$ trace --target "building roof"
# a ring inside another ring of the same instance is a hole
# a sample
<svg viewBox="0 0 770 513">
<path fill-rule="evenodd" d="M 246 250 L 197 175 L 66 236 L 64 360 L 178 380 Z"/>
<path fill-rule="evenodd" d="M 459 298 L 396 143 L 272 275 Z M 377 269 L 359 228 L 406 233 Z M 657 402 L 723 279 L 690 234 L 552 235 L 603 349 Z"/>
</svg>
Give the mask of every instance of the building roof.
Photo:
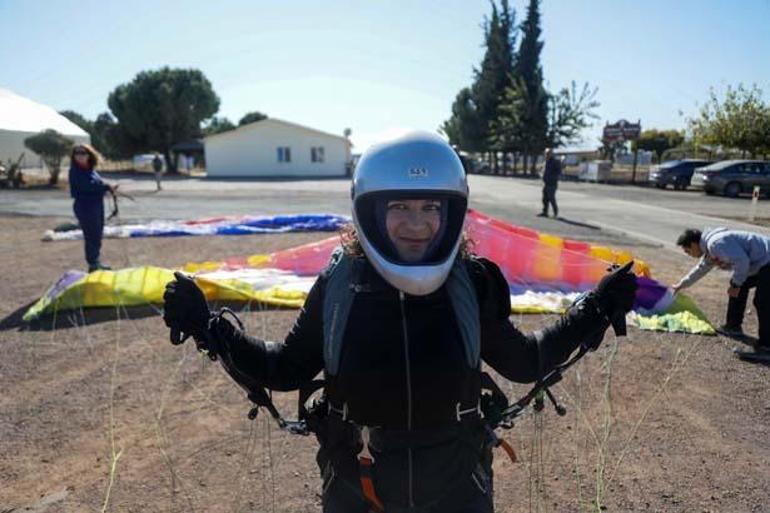
<svg viewBox="0 0 770 513">
<path fill-rule="evenodd" d="M 268 117 L 268 118 L 239 126 L 235 129 L 210 135 L 205 137 L 204 140 L 219 137 L 232 135 L 249 127 L 253 127 L 254 125 L 263 124 L 267 125 L 276 123 L 293 128 L 299 129 L 322 136 L 338 138 L 343 140 L 347 140 L 344 136 L 330 133 L 295 123 L 275 118 Z"/>
<path fill-rule="evenodd" d="M 35 133 L 48 129 L 52 129 L 64 135 L 88 137 L 88 133 L 59 113 L 52 108 L 16 94 L 9 90 L 0 88 L 0 130 Z"/>
<path fill-rule="evenodd" d="M 171 146 L 171 151 L 176 152 L 189 153 L 200 152 L 204 152 L 204 147 L 202 139 L 194 139 L 177 143 Z"/>
</svg>

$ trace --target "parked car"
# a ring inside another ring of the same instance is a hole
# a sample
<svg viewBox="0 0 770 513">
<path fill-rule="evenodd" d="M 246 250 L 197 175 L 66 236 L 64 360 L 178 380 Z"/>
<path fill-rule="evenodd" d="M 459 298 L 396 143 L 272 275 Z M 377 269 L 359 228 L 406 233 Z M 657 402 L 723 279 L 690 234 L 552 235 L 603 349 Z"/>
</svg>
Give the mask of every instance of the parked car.
<svg viewBox="0 0 770 513">
<path fill-rule="evenodd" d="M 691 185 L 702 189 L 708 194 L 722 194 L 729 197 L 736 197 L 742 193 L 751 193 L 756 185 L 761 187 L 760 192 L 766 194 L 770 193 L 770 162 L 751 160 L 729 160 L 719 162 L 697 169 L 693 175 Z"/>
<path fill-rule="evenodd" d="M 664 162 L 659 165 L 651 167 L 648 179 L 649 182 L 659 188 L 664 189 L 668 185 L 672 185 L 675 190 L 686 189 L 690 184 L 695 169 L 709 165 L 711 162 L 706 160 L 688 159 L 683 160 L 673 160 Z"/>
</svg>

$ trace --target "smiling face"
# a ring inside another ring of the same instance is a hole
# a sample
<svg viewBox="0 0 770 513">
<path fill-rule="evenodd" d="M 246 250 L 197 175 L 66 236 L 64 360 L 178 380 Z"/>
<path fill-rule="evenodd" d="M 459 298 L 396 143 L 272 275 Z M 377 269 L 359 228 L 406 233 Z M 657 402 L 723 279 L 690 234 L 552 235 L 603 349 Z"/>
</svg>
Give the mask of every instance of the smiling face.
<svg viewBox="0 0 770 513">
<path fill-rule="evenodd" d="M 425 257 L 427 250 L 435 238 L 441 224 L 441 204 L 439 200 L 418 199 L 388 200 L 386 218 L 386 230 L 397 251 L 399 257 L 404 261 L 411 263 L 419 262 Z"/>
<path fill-rule="evenodd" d="M 85 169 L 89 167 L 89 158 L 90 156 L 86 149 L 82 148 L 83 147 L 79 147 L 74 149 L 72 155 L 76 162 L 80 167 Z"/>
</svg>

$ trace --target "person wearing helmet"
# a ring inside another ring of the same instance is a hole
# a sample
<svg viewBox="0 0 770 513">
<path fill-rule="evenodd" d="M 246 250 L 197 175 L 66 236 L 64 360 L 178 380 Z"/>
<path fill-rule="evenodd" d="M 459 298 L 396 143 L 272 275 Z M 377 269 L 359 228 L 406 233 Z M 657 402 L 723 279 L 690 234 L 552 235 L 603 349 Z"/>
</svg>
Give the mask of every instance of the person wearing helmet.
<svg viewBox="0 0 770 513">
<path fill-rule="evenodd" d="M 417 132 L 378 145 L 365 152 L 355 170 L 351 189 L 353 226 L 343 235 L 343 244 L 313 286 L 294 325 L 282 343 L 265 341 L 247 334 L 223 318 L 210 313 L 203 294 L 190 279 L 180 274 L 166 287 L 164 320 L 173 331 L 191 334 L 201 346 L 217 354 L 230 375 L 239 383 L 256 383 L 278 391 L 297 390 L 323 371 L 325 407 L 312 426 L 320 444 L 317 460 L 322 476 L 323 511 L 327 513 L 403 512 L 484 513 L 493 512 L 491 452 L 479 403 L 483 361 L 512 382 L 533 382 L 566 359 L 582 343 L 597 348 L 612 318 L 631 309 L 637 282 L 627 267 L 604 278 L 596 289 L 552 325 L 529 335 L 521 332 L 510 322 L 510 290 L 497 264 L 469 253 L 463 234 L 469 189 L 461 163 L 450 146 L 436 135 Z"/>
</svg>

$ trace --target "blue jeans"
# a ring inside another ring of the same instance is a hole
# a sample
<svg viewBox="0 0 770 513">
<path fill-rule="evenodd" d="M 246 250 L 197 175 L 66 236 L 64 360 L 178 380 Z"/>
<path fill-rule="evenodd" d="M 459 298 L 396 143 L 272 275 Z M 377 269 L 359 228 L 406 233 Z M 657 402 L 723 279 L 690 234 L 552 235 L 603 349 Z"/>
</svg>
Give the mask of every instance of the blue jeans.
<svg viewBox="0 0 770 513">
<path fill-rule="evenodd" d="M 99 263 L 99 259 L 104 225 L 104 207 L 102 199 L 100 197 L 98 201 L 91 201 L 75 200 L 73 208 L 76 217 L 82 230 L 85 244 L 85 258 L 90 267 Z"/>
</svg>

